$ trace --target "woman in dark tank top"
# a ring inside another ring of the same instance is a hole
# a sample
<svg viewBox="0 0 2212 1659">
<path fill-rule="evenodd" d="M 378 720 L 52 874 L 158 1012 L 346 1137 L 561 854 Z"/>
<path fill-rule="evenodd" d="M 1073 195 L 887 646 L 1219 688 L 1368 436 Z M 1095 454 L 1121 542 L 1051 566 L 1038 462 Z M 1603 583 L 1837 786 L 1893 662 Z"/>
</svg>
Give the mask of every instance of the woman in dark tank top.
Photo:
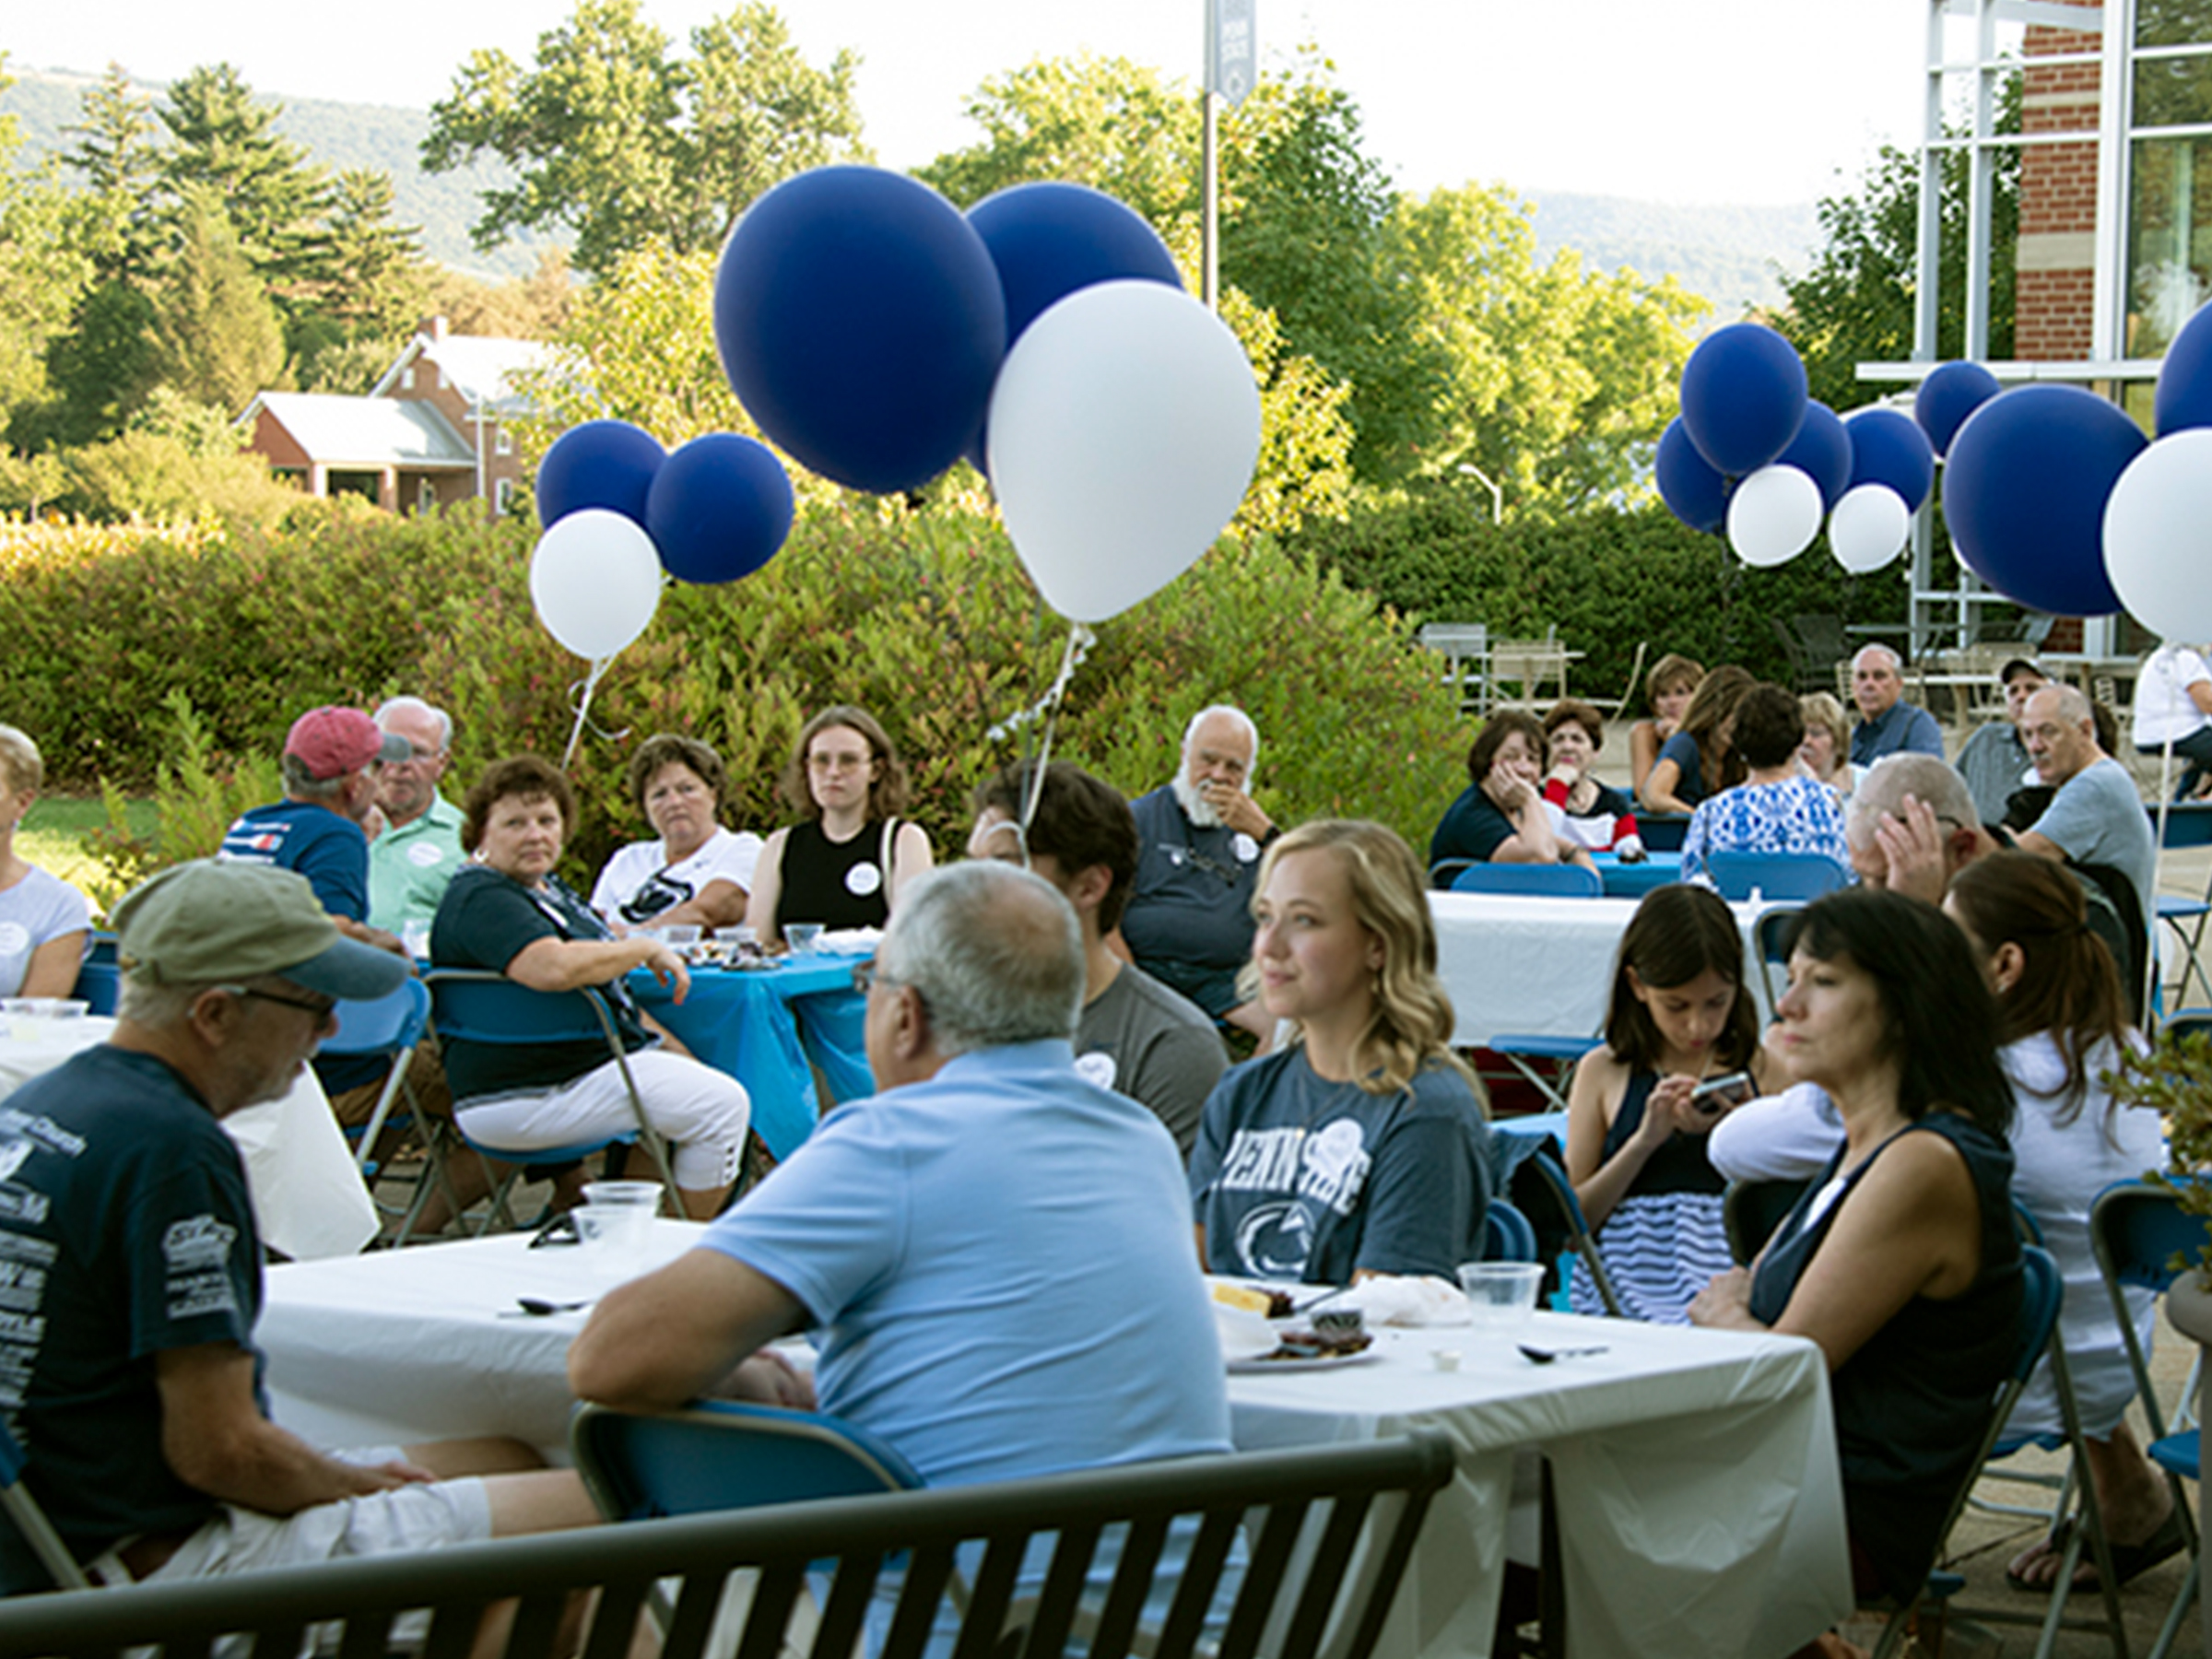
<svg viewBox="0 0 2212 1659">
<path fill-rule="evenodd" d="M 813 922 L 831 930 L 884 926 L 902 886 L 933 865 L 930 842 L 919 826 L 898 818 L 908 802 L 905 769 L 883 727 L 869 713 L 850 705 L 834 705 L 818 713 L 804 726 L 781 782 L 782 793 L 803 821 L 770 836 L 759 863 L 747 918 L 765 946 L 780 943 L 785 925 Z"/>
<path fill-rule="evenodd" d="M 1963 934 L 1934 907 L 1882 890 L 1853 889 L 1818 900 L 1804 912 L 1790 956 L 1790 982 L 1769 1047 L 1787 1079 L 1820 1084 L 1841 1112 L 1847 1141 L 1752 1265 L 1718 1277 L 1689 1310 L 1693 1324 L 1806 1335 L 1822 1347 L 1829 1362 L 1854 1573 L 1860 1594 L 1913 1594 L 1935 1556 L 1949 1502 L 1989 1422 L 1994 1393 L 2017 1346 L 2022 1277 L 2010 1201 L 2012 1090 L 1998 1061 L 1998 1011 Z"/>
</svg>

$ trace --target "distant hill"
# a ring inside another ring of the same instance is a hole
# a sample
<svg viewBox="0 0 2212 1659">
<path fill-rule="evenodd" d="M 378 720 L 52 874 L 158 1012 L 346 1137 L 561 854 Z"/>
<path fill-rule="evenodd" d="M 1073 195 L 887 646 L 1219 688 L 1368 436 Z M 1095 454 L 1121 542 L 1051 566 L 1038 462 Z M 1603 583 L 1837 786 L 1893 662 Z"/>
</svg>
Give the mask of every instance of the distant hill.
<svg viewBox="0 0 2212 1659">
<path fill-rule="evenodd" d="M 1560 247 L 1576 248 L 1593 268 L 1630 268 L 1649 278 L 1668 275 L 1714 303 L 1717 321 L 1731 320 L 1751 306 L 1774 306 L 1783 299 L 1774 266 L 1802 272 L 1819 239 L 1812 206 L 1786 207 L 1677 206 L 1612 197 L 1552 193 L 1523 193 L 1535 203 L 1539 260 L 1548 261 Z M 458 269 L 499 278 L 526 275 L 535 265 L 537 247 L 555 239 L 525 238 L 480 253 L 468 240 L 481 191 L 512 182 L 508 169 L 488 165 L 434 176 L 419 170 L 419 145 L 428 129 L 428 112 L 367 104 L 296 100 L 260 91 L 285 106 L 278 125 L 316 160 L 334 171 L 372 167 L 392 175 L 399 222 L 419 226 L 428 256 Z M 79 96 L 92 75 L 11 66 L 17 83 L 0 93 L 0 113 L 16 115 L 32 158 L 69 147 L 61 128 L 77 118 Z"/>
</svg>

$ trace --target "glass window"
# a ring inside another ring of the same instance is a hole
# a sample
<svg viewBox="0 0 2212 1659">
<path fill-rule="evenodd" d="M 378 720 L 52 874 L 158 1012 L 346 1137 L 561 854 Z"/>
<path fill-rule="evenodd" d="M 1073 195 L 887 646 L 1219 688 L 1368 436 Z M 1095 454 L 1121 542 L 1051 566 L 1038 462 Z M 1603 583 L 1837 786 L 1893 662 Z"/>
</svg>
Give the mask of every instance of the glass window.
<svg viewBox="0 0 2212 1659">
<path fill-rule="evenodd" d="M 2132 125 L 2137 129 L 2190 126 L 2212 122 L 2212 52 L 2136 59 L 2134 66 L 2134 99 L 2131 112 Z"/>
<path fill-rule="evenodd" d="M 2134 146 L 2127 302 L 2127 355 L 2141 358 L 2158 357 L 2212 291 L 2212 136 L 2138 139 Z"/>
<path fill-rule="evenodd" d="M 2212 0 L 2136 0 L 2136 44 L 2139 49 L 2212 42 Z"/>
</svg>

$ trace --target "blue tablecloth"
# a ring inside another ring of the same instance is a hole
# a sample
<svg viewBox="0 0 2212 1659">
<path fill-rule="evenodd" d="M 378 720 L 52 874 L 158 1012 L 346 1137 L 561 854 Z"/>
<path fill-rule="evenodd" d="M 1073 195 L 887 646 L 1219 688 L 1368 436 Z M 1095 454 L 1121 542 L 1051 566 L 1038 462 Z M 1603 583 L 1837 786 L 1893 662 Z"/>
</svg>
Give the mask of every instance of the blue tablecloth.
<svg viewBox="0 0 2212 1659">
<path fill-rule="evenodd" d="M 648 971 L 634 971 L 628 982 L 640 1003 L 702 1062 L 743 1082 L 751 1098 L 752 1126 L 774 1158 L 783 1159 L 806 1140 L 819 1115 L 813 1067 L 818 1066 L 837 1104 L 876 1092 L 864 1042 L 865 1001 L 852 988 L 852 969 L 864 956 L 821 956 L 794 958 L 768 971 L 738 971 L 710 966 L 694 970 L 688 995 L 679 1006 Z"/>
<path fill-rule="evenodd" d="M 1641 863 L 1624 864 L 1613 853 L 1597 853 L 1591 854 L 1606 897 L 1640 898 L 1653 888 L 1680 881 L 1682 856 L 1679 852 L 1653 852 Z"/>
</svg>

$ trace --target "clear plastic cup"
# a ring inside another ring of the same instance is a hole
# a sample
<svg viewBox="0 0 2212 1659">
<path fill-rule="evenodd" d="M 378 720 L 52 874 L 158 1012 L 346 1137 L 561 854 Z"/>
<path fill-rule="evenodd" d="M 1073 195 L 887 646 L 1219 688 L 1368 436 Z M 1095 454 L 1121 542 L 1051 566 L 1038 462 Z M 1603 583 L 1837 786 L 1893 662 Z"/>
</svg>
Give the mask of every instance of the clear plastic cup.
<svg viewBox="0 0 2212 1659">
<path fill-rule="evenodd" d="M 1456 1271 L 1467 1299 L 1471 1322 L 1477 1331 L 1509 1332 L 1525 1326 L 1533 1313 L 1544 1273 L 1541 1265 L 1496 1262 L 1462 1264 Z"/>
<path fill-rule="evenodd" d="M 786 925 L 783 932 L 794 954 L 810 954 L 814 952 L 823 930 L 823 924 L 809 923 L 798 923 Z"/>
<path fill-rule="evenodd" d="M 585 1203 L 574 1211 L 579 1239 L 583 1245 L 615 1262 L 629 1265 L 641 1261 L 646 1254 L 663 1192 L 658 1182 L 608 1181 L 587 1183 L 583 1189 Z"/>
</svg>

